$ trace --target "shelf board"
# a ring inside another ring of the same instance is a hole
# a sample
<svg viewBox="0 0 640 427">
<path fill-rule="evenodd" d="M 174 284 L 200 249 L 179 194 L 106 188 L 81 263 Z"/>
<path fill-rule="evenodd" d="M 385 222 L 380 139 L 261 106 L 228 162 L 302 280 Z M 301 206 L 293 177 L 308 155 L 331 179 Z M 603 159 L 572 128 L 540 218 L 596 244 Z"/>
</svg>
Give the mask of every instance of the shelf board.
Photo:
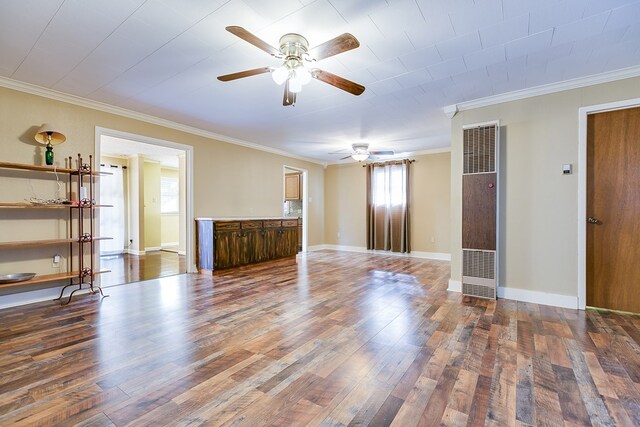
<svg viewBox="0 0 640 427">
<path fill-rule="evenodd" d="M 75 208 L 73 209 L 81 208 L 77 205 L 69 204 L 39 204 L 27 202 L 0 202 L 0 208 Z M 93 208 L 113 207 L 113 205 L 93 205 Z M 81 207 L 84 209 L 90 208 L 90 206 L 85 207 Z"/>
<path fill-rule="evenodd" d="M 0 207 L 11 208 L 68 208 L 73 207 L 73 205 L 61 204 L 36 204 L 28 202 L 0 202 Z"/>
<path fill-rule="evenodd" d="M 17 163 L 9 162 L 0 162 L 0 168 L 10 169 L 25 170 L 42 172 L 53 173 L 65 173 L 77 175 L 79 172 L 77 168 L 56 167 L 45 165 L 34 165 Z M 92 175 L 98 176 L 101 175 L 112 175 L 112 172 L 103 172 L 96 170 L 92 171 Z M 87 175 L 87 173 L 82 173 Z"/>
<path fill-rule="evenodd" d="M 40 240 L 24 241 L 2 242 L 0 244 L 0 249 L 5 248 L 14 248 L 36 246 L 45 246 L 58 245 L 68 243 L 72 243 L 77 241 L 77 239 L 49 239 L 47 240 Z"/>
<path fill-rule="evenodd" d="M 25 170 L 46 172 L 53 173 L 55 172 L 60 173 L 70 173 L 77 172 L 77 169 L 57 167 L 55 171 L 53 166 L 32 165 L 26 164 L 7 162 L 0 162 L 0 168 Z"/>
<path fill-rule="evenodd" d="M 69 243 L 77 243 L 81 242 L 77 239 L 48 239 L 44 240 L 19 241 L 5 242 L 0 242 L 0 249 L 7 248 L 33 247 L 34 246 L 44 246 L 59 245 Z M 93 241 L 109 240 L 114 238 L 108 237 L 94 237 Z"/>
<path fill-rule="evenodd" d="M 12 287 L 19 286 L 25 286 L 42 283 L 72 279 L 79 277 L 79 272 L 71 272 L 61 273 L 42 275 L 38 275 L 31 279 L 26 281 L 17 282 L 0 284 L 0 288 Z M 93 273 L 94 277 L 97 275 L 107 273 L 112 270 L 100 270 Z"/>
<path fill-rule="evenodd" d="M 19 286 L 25 286 L 33 284 L 43 283 L 61 280 L 70 279 L 78 277 L 79 272 L 70 272 L 68 273 L 62 273 L 42 275 L 38 275 L 31 279 L 26 281 L 17 282 L 0 284 L 0 288 Z"/>
</svg>

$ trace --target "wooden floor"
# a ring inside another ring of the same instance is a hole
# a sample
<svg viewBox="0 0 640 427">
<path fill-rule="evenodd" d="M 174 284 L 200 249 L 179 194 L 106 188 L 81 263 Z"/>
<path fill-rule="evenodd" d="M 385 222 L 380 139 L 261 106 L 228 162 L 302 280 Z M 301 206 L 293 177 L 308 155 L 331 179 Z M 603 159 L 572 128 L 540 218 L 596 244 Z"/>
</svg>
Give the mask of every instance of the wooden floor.
<svg viewBox="0 0 640 427">
<path fill-rule="evenodd" d="M 469 299 L 446 291 L 449 263 L 397 257 L 324 251 L 298 256 L 297 264 L 289 260 L 211 275 L 180 275 L 108 290 L 111 296 L 102 300 L 95 296 L 80 297 L 64 308 L 49 302 L 0 311 L 0 425 L 226 425 L 230 426 L 355 425 L 539 426 L 640 425 L 640 317 L 607 312 L 569 310 L 503 300 L 497 302 Z"/>
<path fill-rule="evenodd" d="M 135 282 L 169 276 L 186 272 L 186 267 L 185 256 L 172 252 L 162 250 L 149 252 L 144 255 L 137 255 L 125 254 L 100 257 L 101 264 L 100 268 L 111 271 L 100 276 L 101 286 L 109 286 Z"/>
</svg>

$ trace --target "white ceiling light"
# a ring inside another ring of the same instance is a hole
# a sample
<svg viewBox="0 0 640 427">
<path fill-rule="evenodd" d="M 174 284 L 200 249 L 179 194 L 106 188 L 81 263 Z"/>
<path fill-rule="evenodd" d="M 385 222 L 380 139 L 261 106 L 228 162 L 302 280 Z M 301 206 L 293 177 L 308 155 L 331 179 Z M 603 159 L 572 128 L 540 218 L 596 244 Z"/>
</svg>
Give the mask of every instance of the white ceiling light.
<svg viewBox="0 0 640 427">
<path fill-rule="evenodd" d="M 353 144 L 352 146 L 353 152 L 351 156 L 353 159 L 359 162 L 363 161 L 369 158 L 368 144 L 364 143 L 360 143 L 358 144 Z"/>
<path fill-rule="evenodd" d="M 302 90 L 302 86 L 308 84 L 312 78 L 310 71 L 304 66 L 303 62 L 295 58 L 289 58 L 282 66 L 275 68 L 272 72 L 272 78 L 277 85 L 282 85 L 285 81 L 289 80 L 289 89 L 296 94 Z"/>
<path fill-rule="evenodd" d="M 367 152 L 362 152 L 358 153 L 355 153 L 351 155 L 352 158 L 357 161 L 360 162 L 365 160 L 368 159 L 369 155 Z"/>
<path fill-rule="evenodd" d="M 281 85 L 289 78 L 289 71 L 288 66 L 287 68 L 285 64 L 281 66 L 276 68 L 272 71 L 272 78 L 276 84 Z"/>
</svg>

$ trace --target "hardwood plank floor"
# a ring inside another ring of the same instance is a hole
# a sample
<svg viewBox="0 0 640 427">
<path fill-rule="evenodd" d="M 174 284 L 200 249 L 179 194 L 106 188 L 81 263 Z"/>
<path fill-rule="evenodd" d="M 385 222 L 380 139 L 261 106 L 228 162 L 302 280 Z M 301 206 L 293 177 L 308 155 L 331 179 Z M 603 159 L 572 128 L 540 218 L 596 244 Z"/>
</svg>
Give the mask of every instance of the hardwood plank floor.
<svg viewBox="0 0 640 427">
<path fill-rule="evenodd" d="M 172 425 L 281 426 L 304 425 L 446 426 L 517 425 L 559 426 L 602 425 L 640 425 L 640 316 L 609 312 L 569 310 L 505 300 L 485 301 L 446 292 L 449 263 L 391 256 L 321 251 L 298 256 L 297 262 L 285 260 L 220 272 L 215 275 L 180 275 L 109 289 L 110 297 L 84 296 L 63 307 L 50 302 L 0 310 L 0 425 Z"/>
<path fill-rule="evenodd" d="M 180 255 L 176 252 L 163 250 L 161 251 L 152 251 L 140 256 L 136 255 L 126 254 L 107 256 L 100 257 L 101 265 L 101 269 L 111 270 L 100 276 L 101 284 L 104 287 L 153 279 L 174 275 L 187 272 L 186 267 L 185 256 Z"/>
</svg>

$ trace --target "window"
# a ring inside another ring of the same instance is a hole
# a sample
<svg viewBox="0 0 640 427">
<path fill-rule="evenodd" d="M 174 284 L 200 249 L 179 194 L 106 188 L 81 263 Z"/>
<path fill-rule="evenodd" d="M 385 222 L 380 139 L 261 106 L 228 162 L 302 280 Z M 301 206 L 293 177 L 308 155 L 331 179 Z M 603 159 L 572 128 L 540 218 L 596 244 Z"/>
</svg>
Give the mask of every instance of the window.
<svg viewBox="0 0 640 427">
<path fill-rule="evenodd" d="M 161 179 L 161 214 L 175 214 L 179 212 L 179 194 L 178 177 L 165 177 L 164 175 Z"/>
<path fill-rule="evenodd" d="M 409 172 L 410 160 L 367 164 L 367 248 L 375 250 L 390 250 L 394 252 L 410 252 L 409 213 Z"/>
<path fill-rule="evenodd" d="M 402 205 L 406 200 L 406 168 L 402 167 L 376 167 L 371 171 L 374 177 L 373 182 L 373 199 L 375 206 L 395 206 Z"/>
</svg>

